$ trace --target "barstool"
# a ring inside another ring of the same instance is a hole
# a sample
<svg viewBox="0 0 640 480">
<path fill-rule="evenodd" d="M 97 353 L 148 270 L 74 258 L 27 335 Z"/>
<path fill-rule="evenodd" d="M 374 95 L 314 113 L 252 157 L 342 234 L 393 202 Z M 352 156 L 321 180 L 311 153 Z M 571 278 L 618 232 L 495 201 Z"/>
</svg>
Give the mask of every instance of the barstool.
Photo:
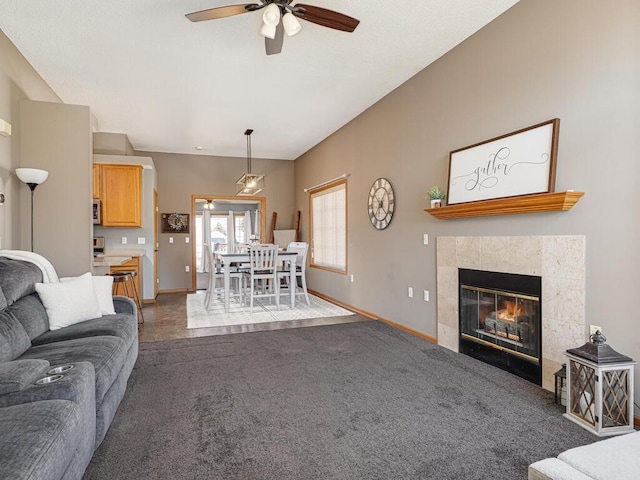
<svg viewBox="0 0 640 480">
<path fill-rule="evenodd" d="M 124 295 L 132 298 L 135 302 L 138 308 L 140 316 L 139 324 L 144 324 L 144 317 L 142 311 L 142 305 L 135 284 L 134 278 L 137 274 L 137 272 L 132 270 L 124 270 L 111 273 L 110 275 L 113 276 L 113 286 L 112 295 L 118 295 L 119 285 L 123 286 Z"/>
</svg>

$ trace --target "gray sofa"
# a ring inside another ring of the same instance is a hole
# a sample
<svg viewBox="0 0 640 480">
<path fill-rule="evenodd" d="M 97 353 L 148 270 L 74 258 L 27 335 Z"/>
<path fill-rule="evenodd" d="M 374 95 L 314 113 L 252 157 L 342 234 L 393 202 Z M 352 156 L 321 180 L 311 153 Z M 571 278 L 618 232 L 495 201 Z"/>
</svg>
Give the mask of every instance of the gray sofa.
<svg viewBox="0 0 640 480">
<path fill-rule="evenodd" d="M 128 378 L 136 361 L 138 350 L 137 311 L 133 302 L 124 297 L 114 297 L 115 315 L 104 316 L 52 331 L 49 327 L 46 311 L 35 290 L 34 283 L 42 281 L 42 272 L 34 264 L 0 257 L 0 479 L 80 479 L 90 461 L 95 450 L 103 440 L 125 391 Z"/>
<path fill-rule="evenodd" d="M 640 480 L 640 432 L 635 432 L 596 442 L 592 444 L 574 448 L 561 453 L 557 458 L 548 458 L 529 465 L 528 480 Z"/>
</svg>

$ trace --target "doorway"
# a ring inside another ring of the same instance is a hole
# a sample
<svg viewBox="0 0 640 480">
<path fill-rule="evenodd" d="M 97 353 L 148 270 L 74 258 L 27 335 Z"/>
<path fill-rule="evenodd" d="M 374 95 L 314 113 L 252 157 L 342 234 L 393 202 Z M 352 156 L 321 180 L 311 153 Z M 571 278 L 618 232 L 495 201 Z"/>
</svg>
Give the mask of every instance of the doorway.
<svg viewBox="0 0 640 480">
<path fill-rule="evenodd" d="M 252 242 L 259 242 L 265 238 L 266 226 L 265 218 L 266 202 L 264 197 L 239 197 L 192 195 L 192 217 L 194 221 L 194 239 L 192 245 L 192 290 L 206 289 L 208 282 L 207 270 L 208 266 L 204 260 L 204 244 L 209 242 L 214 252 L 236 252 Z"/>
</svg>

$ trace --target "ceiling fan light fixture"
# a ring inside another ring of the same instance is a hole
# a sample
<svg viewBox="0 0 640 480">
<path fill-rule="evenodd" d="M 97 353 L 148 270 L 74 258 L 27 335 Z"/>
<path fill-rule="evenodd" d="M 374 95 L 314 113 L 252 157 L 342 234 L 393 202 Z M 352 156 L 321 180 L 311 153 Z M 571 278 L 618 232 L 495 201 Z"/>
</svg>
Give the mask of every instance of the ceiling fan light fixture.
<svg viewBox="0 0 640 480">
<path fill-rule="evenodd" d="M 260 30 L 260 33 L 262 36 L 273 40 L 275 38 L 276 32 L 276 26 L 272 26 L 265 23 L 264 22 Z"/>
<path fill-rule="evenodd" d="M 284 29 L 287 36 L 291 37 L 297 34 L 302 30 L 302 26 L 295 16 L 291 12 L 287 12 L 282 19 Z"/>
<path fill-rule="evenodd" d="M 280 21 L 281 13 L 279 7 L 275 3 L 271 3 L 264 9 L 263 16 L 263 24 L 271 26 L 276 27 Z"/>
</svg>

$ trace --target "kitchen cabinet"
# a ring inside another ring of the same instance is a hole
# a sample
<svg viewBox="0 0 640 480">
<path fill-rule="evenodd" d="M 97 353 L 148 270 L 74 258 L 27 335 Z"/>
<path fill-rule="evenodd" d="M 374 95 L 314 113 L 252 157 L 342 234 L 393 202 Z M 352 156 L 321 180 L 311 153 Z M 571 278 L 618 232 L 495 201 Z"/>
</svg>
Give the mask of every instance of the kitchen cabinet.
<svg viewBox="0 0 640 480">
<path fill-rule="evenodd" d="M 125 271 L 135 271 L 136 275 L 134 278 L 135 287 L 141 300 L 142 298 L 141 282 L 142 274 L 142 262 L 140 261 L 140 257 L 133 257 L 131 260 L 121 265 L 115 266 L 110 266 L 110 273 L 113 274 L 114 272 Z M 118 295 L 124 295 L 123 289 L 121 286 L 118 291 Z M 135 301 L 134 295 L 131 291 L 129 297 Z"/>
<path fill-rule="evenodd" d="M 102 205 L 102 227 L 142 227 L 142 165 L 122 165 L 100 164 L 100 197 Z"/>
<path fill-rule="evenodd" d="M 92 168 L 93 176 L 93 185 L 92 189 L 93 199 L 101 199 L 101 190 L 100 186 L 101 178 L 101 169 L 99 164 L 93 164 L 93 170 Z"/>
</svg>

